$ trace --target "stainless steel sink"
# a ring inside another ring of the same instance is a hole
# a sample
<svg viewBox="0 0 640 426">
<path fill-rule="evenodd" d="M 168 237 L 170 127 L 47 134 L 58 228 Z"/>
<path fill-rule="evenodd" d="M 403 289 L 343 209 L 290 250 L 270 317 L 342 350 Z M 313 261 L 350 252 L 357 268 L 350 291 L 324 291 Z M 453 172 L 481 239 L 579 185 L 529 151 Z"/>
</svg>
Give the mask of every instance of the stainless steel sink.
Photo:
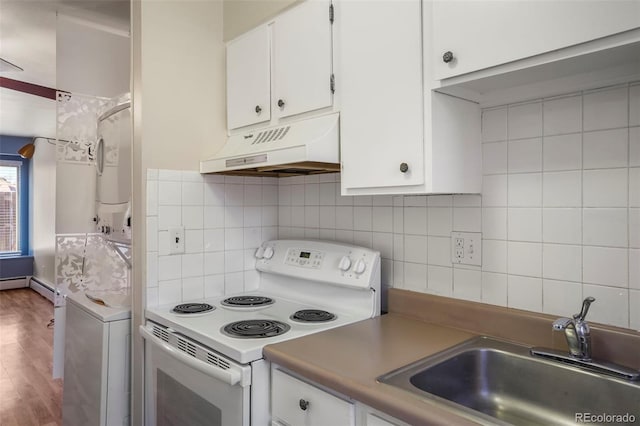
<svg viewBox="0 0 640 426">
<path fill-rule="evenodd" d="M 382 376 L 378 380 L 383 383 L 396 386 L 425 398 L 439 401 L 467 417 L 475 418 L 482 423 L 525 425 L 566 425 L 580 423 L 579 415 L 627 415 L 626 419 L 640 423 L 640 384 L 582 370 L 576 367 L 533 357 L 529 353 L 529 348 L 485 337 L 474 338 L 447 350 Z M 597 424 L 616 423 L 611 417 L 600 422 L 587 422 Z"/>
</svg>

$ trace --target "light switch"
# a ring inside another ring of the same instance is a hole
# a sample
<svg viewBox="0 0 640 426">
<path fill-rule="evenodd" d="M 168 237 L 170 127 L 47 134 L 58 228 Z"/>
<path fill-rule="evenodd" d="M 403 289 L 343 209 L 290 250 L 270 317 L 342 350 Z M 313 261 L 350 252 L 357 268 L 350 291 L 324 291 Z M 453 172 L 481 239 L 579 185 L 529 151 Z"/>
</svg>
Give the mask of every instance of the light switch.
<svg viewBox="0 0 640 426">
<path fill-rule="evenodd" d="M 175 228 L 169 228 L 169 254 L 183 254 L 185 251 L 185 234 L 184 227 L 177 227 Z"/>
</svg>

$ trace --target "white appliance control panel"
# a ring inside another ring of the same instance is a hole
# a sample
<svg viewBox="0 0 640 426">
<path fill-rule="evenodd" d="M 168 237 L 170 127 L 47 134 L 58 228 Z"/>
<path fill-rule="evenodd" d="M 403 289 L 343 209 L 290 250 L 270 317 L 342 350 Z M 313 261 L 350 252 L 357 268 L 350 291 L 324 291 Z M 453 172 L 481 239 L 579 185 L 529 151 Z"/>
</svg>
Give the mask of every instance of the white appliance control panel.
<svg viewBox="0 0 640 426">
<path fill-rule="evenodd" d="M 286 258 L 285 263 L 289 265 L 293 265 L 306 268 L 310 268 L 317 269 L 321 268 L 324 255 L 324 253 L 319 251 L 292 248 L 288 250 Z"/>
<path fill-rule="evenodd" d="M 369 288 L 371 279 L 377 279 L 380 266 L 380 253 L 366 248 L 349 245 L 319 241 L 281 240 L 272 240 L 265 243 L 255 251 L 256 263 L 256 270 L 312 280 L 326 282 L 336 285 L 363 288 Z"/>
</svg>

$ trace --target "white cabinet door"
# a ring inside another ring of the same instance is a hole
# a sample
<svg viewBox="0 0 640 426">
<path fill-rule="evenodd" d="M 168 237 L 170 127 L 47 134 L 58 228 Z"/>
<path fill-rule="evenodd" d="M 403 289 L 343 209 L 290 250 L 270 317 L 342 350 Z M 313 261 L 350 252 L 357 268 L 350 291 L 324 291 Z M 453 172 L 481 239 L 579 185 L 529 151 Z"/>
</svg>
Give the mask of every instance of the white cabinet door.
<svg viewBox="0 0 640 426">
<path fill-rule="evenodd" d="M 272 368 L 272 392 L 271 401 L 273 422 L 281 422 L 293 426 L 326 426 L 330 425 L 355 426 L 355 407 L 353 403 L 341 399 L 287 374 L 276 368 Z"/>
<path fill-rule="evenodd" d="M 267 25 L 263 25 L 230 42 L 227 46 L 227 120 L 229 129 L 233 129 L 270 120 L 271 116 L 270 105 L 270 50 L 269 29 Z"/>
<path fill-rule="evenodd" d="M 373 1 L 356 1 L 340 2 L 336 14 L 336 25 L 340 26 L 340 42 L 337 46 L 340 66 L 339 84 L 341 111 L 341 137 L 342 185 L 343 189 L 398 187 L 423 184 L 425 178 L 423 124 L 421 5 L 419 0 L 396 1 L 392 0 Z"/>
<path fill-rule="evenodd" d="M 640 1 L 634 0 L 606 1 L 589 1 L 585 0 L 569 1 L 514 0 L 500 1 L 454 1 L 440 0 L 433 3 L 433 59 L 435 79 L 439 80 L 483 69 L 596 39 L 635 28 L 640 26 Z M 445 52 L 452 52 L 454 59 L 447 63 L 442 59 Z"/>
<path fill-rule="evenodd" d="M 330 85 L 332 70 L 332 26 L 329 17 L 330 0 L 310 0 L 277 17 L 273 25 L 274 45 L 274 70 L 274 95 L 272 99 L 274 110 L 279 117 L 285 117 L 330 106 L 332 105 L 333 96 Z"/>
</svg>

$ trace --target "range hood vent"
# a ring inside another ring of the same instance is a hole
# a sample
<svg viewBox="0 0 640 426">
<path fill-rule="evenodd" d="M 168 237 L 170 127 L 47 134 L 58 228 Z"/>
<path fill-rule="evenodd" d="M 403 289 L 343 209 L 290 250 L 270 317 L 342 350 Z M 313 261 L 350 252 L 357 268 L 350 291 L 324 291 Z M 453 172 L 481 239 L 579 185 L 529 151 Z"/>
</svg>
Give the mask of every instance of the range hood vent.
<svg viewBox="0 0 640 426">
<path fill-rule="evenodd" d="M 259 176 L 274 176 L 278 177 L 339 172 L 339 114 L 336 113 L 302 120 L 284 125 L 254 130 L 230 136 L 221 150 L 212 158 L 201 162 L 200 173 L 218 173 L 232 175 Z"/>
</svg>

